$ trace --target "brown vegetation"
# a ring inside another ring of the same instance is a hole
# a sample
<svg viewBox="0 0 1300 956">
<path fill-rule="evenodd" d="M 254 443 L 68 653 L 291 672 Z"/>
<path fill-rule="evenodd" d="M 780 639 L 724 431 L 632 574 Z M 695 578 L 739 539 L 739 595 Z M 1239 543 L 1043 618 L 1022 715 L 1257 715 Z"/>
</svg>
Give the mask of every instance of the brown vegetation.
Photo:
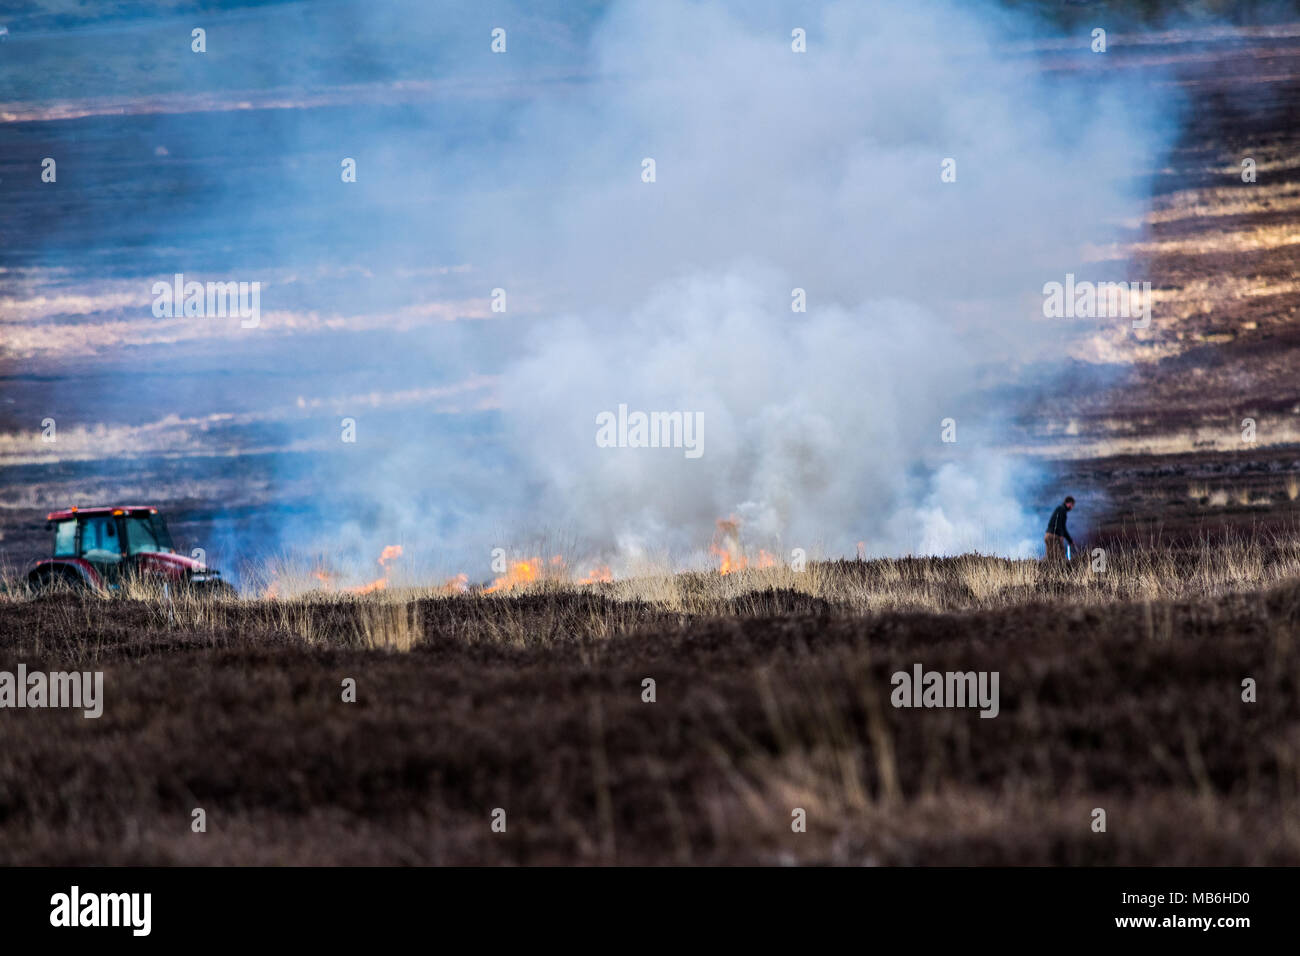
<svg viewBox="0 0 1300 956">
<path fill-rule="evenodd" d="M 1300 862 L 1300 715 L 1295 637 L 1300 620 L 1300 540 L 1280 540 L 1174 552 L 1116 552 L 1103 573 L 981 557 L 816 564 L 801 574 L 785 569 L 653 578 L 577 587 L 542 583 L 503 593 L 426 597 L 415 589 L 291 600 L 9 597 L 0 611 L 0 653 L 11 668 L 104 670 L 105 714 L 95 721 L 64 710 L 5 710 L 0 765 L 0 863 L 538 863 L 1223 864 Z M 933 670 L 998 670 L 1001 713 L 983 720 L 974 709 L 895 709 L 889 676 L 918 662 Z M 207 811 L 208 832 L 191 833 L 191 810 Z M 807 811 L 808 832 L 791 832 L 793 809 Z M 342 702 L 341 682 L 356 679 L 357 703 Z M 507 832 L 491 831 L 493 809 L 507 810 Z M 1244 678 L 1257 681 L 1257 703 L 1242 702 Z M 1095 807 L 1107 810 L 1107 832 L 1090 828 Z M 655 680 L 655 703 L 642 701 L 644 679 Z"/>
</svg>

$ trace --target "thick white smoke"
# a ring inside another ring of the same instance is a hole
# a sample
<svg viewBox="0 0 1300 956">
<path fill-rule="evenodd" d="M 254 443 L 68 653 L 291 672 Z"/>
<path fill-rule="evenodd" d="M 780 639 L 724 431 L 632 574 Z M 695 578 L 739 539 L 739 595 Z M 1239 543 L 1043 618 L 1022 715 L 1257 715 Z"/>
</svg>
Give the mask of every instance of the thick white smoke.
<svg viewBox="0 0 1300 956">
<path fill-rule="evenodd" d="M 736 516 L 745 546 L 827 553 L 1026 552 L 1042 534 L 1045 476 L 1004 452 L 1021 408 L 1006 396 L 1053 389 L 1051 371 L 1078 325 L 1041 318 L 1043 283 L 1091 274 L 1085 250 L 1118 241 L 1143 209 L 1142 181 L 1174 128 L 1144 69 L 1138 89 L 1081 35 L 1041 59 L 1034 51 L 1039 26 L 990 2 L 715 0 L 484 0 L 480 3 L 346 0 L 328 4 L 272 4 L 211 13 L 209 54 L 193 56 L 166 19 L 127 31 L 157 70 L 119 69 L 126 139 L 146 152 L 85 163 L 85 195 L 114 194 L 123 181 L 160 183 L 85 209 L 100 219 L 48 216 L 49 261 L 107 273 L 113 284 L 84 319 L 104 344 L 112 416 L 81 386 L 58 389 L 90 407 L 59 412 L 60 423 L 119 424 L 151 455 L 146 496 L 204 477 L 191 497 L 219 503 L 237 486 L 227 540 L 204 543 L 231 555 L 270 549 L 324 553 L 359 581 L 374 576 L 382 548 L 401 543 L 405 561 L 485 578 L 492 548 L 540 553 L 539 539 L 558 540 L 575 565 L 597 558 L 624 572 L 641 553 L 701 564 L 718 519 Z M 174 273 L 262 282 L 263 325 L 252 331 L 210 322 L 161 327 L 146 306 L 115 305 Z M 599 448 L 596 417 L 620 409 L 703 417 L 702 455 L 675 448 Z M 101 110 L 98 33 L 22 46 L 6 75 L 24 91 L 79 42 L 78 108 Z M 159 407 L 210 428 L 150 421 L 155 403 L 121 386 L 144 368 L 167 386 Z M 29 342 L 67 341 L 83 326 L 56 317 Z M 102 230 L 105 256 L 63 252 Z M 181 470 L 168 455 L 214 452 Z M 505 289 L 507 312 L 489 311 L 494 288 Z M 343 157 L 356 160 L 356 182 L 340 178 Z M 507 52 L 491 52 L 495 28 L 509 36 Z M 341 439 L 341 422 L 355 422 L 357 442 Z"/>
<path fill-rule="evenodd" d="M 968 412 L 956 399 L 974 383 L 973 356 L 943 322 L 913 303 L 880 299 L 849 310 L 833 303 L 817 305 L 807 315 L 790 312 L 790 283 L 771 275 L 733 274 L 695 276 L 666 284 L 642 306 L 623 314 L 612 310 L 534 328 L 536 351 L 503 376 L 507 418 L 520 460 L 545 489 L 537 513 L 555 516 L 585 539 L 640 548 L 688 549 L 710 534 L 715 518 L 735 514 L 752 540 L 807 547 L 818 541 L 838 548 L 865 537 L 873 551 L 934 552 L 973 548 L 1015 550 L 1027 534 L 1018 510 L 1005 500 L 1013 477 L 1005 461 L 976 448 L 942 467 L 944 496 L 934 496 L 923 463 L 940 455 L 942 418 L 955 417 L 959 449 Z M 595 445 L 596 416 L 622 403 L 630 409 L 700 412 L 704 426 L 698 459 L 674 448 L 602 448 Z"/>
<path fill-rule="evenodd" d="M 475 208 L 476 221 L 509 225 L 477 236 L 479 260 L 508 262 L 544 305 L 526 327 L 527 354 L 501 375 L 503 410 L 512 451 L 532 495 L 517 521 L 559 525 L 602 549 L 687 551 L 708 539 L 715 518 L 735 514 L 752 540 L 846 552 L 862 539 L 870 553 L 948 553 L 970 549 L 1025 554 L 1041 534 L 1041 515 L 1026 512 L 1018 496 L 1034 474 L 997 451 L 1009 409 L 996 406 L 990 388 L 1059 348 L 1067 332 L 1040 319 L 1041 284 L 1077 266 L 1084 243 L 1110 240 L 1120 219 L 1139 210 L 1126 178 L 1160 143 L 1152 115 L 1091 75 L 1044 79 L 1033 61 L 1007 52 L 1022 35 L 990 7 L 842 3 L 778 6 L 667 2 L 620 4 L 592 41 L 599 80 L 578 94 L 537 104 L 520 121 L 499 173 L 513 185 L 508 201 Z M 596 447 L 596 415 L 622 404 L 633 410 L 703 413 L 703 455 L 691 460 L 680 449 Z M 793 28 L 806 30 L 807 53 L 791 51 Z M 941 441 L 941 420 L 954 419 L 956 443 Z M 806 290 L 807 312 L 791 311 L 795 288 Z M 943 160 L 955 160 L 956 182 L 940 181 Z M 655 182 L 642 181 L 645 158 L 655 160 Z"/>
</svg>

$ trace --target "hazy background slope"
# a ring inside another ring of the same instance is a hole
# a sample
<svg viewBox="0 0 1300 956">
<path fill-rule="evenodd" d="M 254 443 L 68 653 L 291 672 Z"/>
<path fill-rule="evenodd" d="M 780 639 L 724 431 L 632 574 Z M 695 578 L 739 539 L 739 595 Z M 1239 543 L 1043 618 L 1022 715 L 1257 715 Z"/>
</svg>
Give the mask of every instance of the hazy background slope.
<svg viewBox="0 0 1300 956">
<path fill-rule="evenodd" d="M 840 553 L 981 550 L 1024 553 L 1040 534 L 1062 439 L 1114 441 L 1099 399 L 1130 378 L 1143 349 L 1170 356 L 1169 311 L 1157 303 L 1158 335 L 1137 336 L 1121 322 L 1065 325 L 1041 319 L 1041 285 L 1072 271 L 1095 278 L 1149 279 L 1152 205 L 1215 65 L 1235 56 L 1232 75 L 1259 78 L 1223 105 L 1284 106 L 1295 41 L 1285 28 L 1221 37 L 1210 24 L 1151 39 L 1125 33 L 1134 11 L 1099 11 L 1120 25 L 1107 55 L 1090 53 L 1086 27 L 996 5 L 858 10 L 857 4 L 320 4 L 110 7 L 99 13 L 35 4 L 8 16 L 0 113 L 1 442 L 9 507 L 6 558 L 25 559 L 43 508 L 125 497 L 173 502 L 199 543 L 219 557 L 288 546 L 328 551 L 361 574 L 390 542 L 444 569 L 486 577 L 490 548 L 527 549 L 545 535 L 616 567 L 650 551 L 699 565 L 716 518 L 735 514 L 756 544 Z M 617 406 L 704 412 L 706 455 L 694 462 L 673 450 L 595 448 L 594 416 Z M 155 319 L 149 288 L 173 275 L 262 282 L 262 326 L 243 330 L 236 319 Z M 1082 527 L 1120 506 L 1093 480 L 1097 506 L 1077 517 Z M 1258 241 L 1286 253 L 1290 217 Z M 42 157 L 58 158 L 58 183 L 39 182 Z M 958 443 L 940 443 L 940 418 L 957 418 Z M 493 27 L 508 29 L 508 53 L 490 53 Z M 792 27 L 808 30 L 808 53 L 790 52 Z M 340 182 L 341 158 L 357 159 L 358 182 Z M 808 313 L 790 312 L 792 288 L 807 290 Z M 939 181 L 943 158 L 957 158 L 957 183 Z M 190 52 L 193 27 L 207 29 L 207 53 Z M 340 442 L 342 418 L 356 419 L 358 442 Z M 641 182 L 642 158 L 656 158 L 657 182 Z M 494 288 L 507 290 L 508 312 L 490 311 Z M 57 421 L 57 443 L 41 441 L 43 419 Z"/>
</svg>

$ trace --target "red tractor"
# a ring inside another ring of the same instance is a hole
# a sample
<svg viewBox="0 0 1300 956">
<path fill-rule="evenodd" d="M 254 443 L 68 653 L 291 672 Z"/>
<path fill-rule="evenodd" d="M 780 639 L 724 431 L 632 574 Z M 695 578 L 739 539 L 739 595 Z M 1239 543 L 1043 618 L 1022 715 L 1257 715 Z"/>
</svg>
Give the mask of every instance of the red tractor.
<svg viewBox="0 0 1300 956">
<path fill-rule="evenodd" d="M 176 553 L 164 519 L 155 506 L 74 508 L 48 513 L 48 527 L 54 531 L 53 556 L 36 563 L 28 575 L 28 584 L 37 592 L 59 589 L 108 591 L 119 590 L 126 581 L 154 582 L 215 595 L 234 595 L 234 588 L 221 578 L 220 572 L 208 569 L 202 562 Z"/>
</svg>

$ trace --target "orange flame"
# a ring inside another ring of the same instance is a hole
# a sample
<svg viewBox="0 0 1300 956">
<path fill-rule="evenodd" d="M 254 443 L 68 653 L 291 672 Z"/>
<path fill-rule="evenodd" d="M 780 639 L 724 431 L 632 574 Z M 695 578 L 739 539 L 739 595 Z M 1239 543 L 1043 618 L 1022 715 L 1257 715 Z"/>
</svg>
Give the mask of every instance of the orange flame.
<svg viewBox="0 0 1300 956">
<path fill-rule="evenodd" d="M 720 558 L 720 574 L 725 575 L 748 568 L 748 561 L 740 548 L 739 539 L 739 520 L 733 516 L 726 519 L 717 519 L 717 532 L 709 547 L 710 553 Z"/>
<path fill-rule="evenodd" d="M 751 567 L 750 559 L 742 549 L 739 539 L 740 520 L 732 516 L 726 519 L 717 519 L 717 530 L 708 550 L 720 559 L 719 573 L 725 575 Z M 776 556 L 760 548 L 756 562 L 751 566 L 757 569 L 768 569 L 776 567 L 778 563 Z"/>
<path fill-rule="evenodd" d="M 495 579 L 491 585 L 485 589 L 485 594 L 505 589 L 511 589 L 537 581 L 542 568 L 542 560 L 536 557 L 531 559 L 517 561 L 509 563 L 506 574 Z"/>
<path fill-rule="evenodd" d="M 402 545 L 390 545 L 384 547 L 377 562 L 384 571 L 383 576 L 367 584 L 356 587 L 342 589 L 347 593 L 363 595 L 386 589 L 388 585 L 388 566 L 403 554 L 403 549 Z M 323 581 L 328 580 L 318 571 L 317 576 Z"/>
<path fill-rule="evenodd" d="M 606 565 L 601 565 L 590 572 L 588 576 L 577 581 L 576 584 L 584 584 L 605 583 L 612 582 L 613 578 L 610 568 Z"/>
<path fill-rule="evenodd" d="M 399 545 L 390 545 L 383 548 L 377 562 L 384 572 L 380 578 L 360 586 L 338 588 L 339 574 L 322 564 L 317 564 L 310 573 L 313 578 L 319 582 L 323 590 L 332 591 L 338 589 L 341 593 L 366 594 L 385 589 L 389 583 L 388 567 L 403 555 L 403 547 Z M 281 593 L 282 582 L 277 569 L 271 568 L 270 579 L 262 595 L 266 598 L 278 598 Z M 468 577 L 461 575 L 464 580 L 464 589 L 468 588 Z"/>
<path fill-rule="evenodd" d="M 544 561 L 540 556 L 511 562 L 507 566 L 507 572 L 494 580 L 490 586 L 484 588 L 484 593 L 491 593 L 503 590 L 510 590 L 543 580 L 560 581 L 567 581 L 571 580 L 567 564 L 562 555 L 557 554 Z M 600 568 L 592 572 L 592 576 L 576 583 L 591 583 L 602 580 L 612 580 L 607 568 Z"/>
<path fill-rule="evenodd" d="M 467 574 L 463 573 L 459 573 L 452 578 L 446 580 L 440 590 L 442 593 L 463 593 L 469 591 L 469 579 Z"/>
<path fill-rule="evenodd" d="M 556 554 L 547 559 L 535 557 L 509 562 L 506 572 L 491 583 L 482 593 L 490 593 L 522 587 L 541 580 L 572 581 L 577 584 L 612 582 L 613 576 L 608 565 L 595 566 L 585 578 L 573 578 L 562 555 Z M 403 555 L 403 546 L 390 545 L 383 548 L 377 562 L 384 572 L 382 576 L 371 582 L 353 587 L 338 587 L 338 573 L 319 565 L 310 572 L 325 590 L 358 595 L 363 595 L 384 590 L 389 586 L 390 566 Z M 460 573 L 431 588 L 434 593 L 449 594 L 468 593 L 471 589 L 469 575 Z M 265 598 L 279 597 L 281 585 L 277 571 L 271 570 L 271 579 L 264 593 Z"/>
</svg>

